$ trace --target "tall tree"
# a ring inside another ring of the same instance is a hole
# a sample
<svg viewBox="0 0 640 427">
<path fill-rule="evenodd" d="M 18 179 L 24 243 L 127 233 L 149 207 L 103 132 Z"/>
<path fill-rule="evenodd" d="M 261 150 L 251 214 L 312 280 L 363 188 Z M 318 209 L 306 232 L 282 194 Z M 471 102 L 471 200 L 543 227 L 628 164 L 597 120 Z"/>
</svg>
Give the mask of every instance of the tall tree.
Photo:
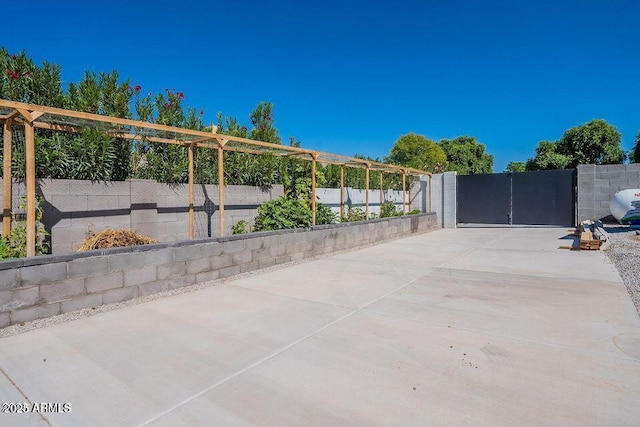
<svg viewBox="0 0 640 427">
<path fill-rule="evenodd" d="M 469 136 L 460 136 L 451 140 L 446 139 L 442 139 L 438 144 L 445 152 L 448 165 L 448 170 L 456 171 L 462 175 L 486 173 L 491 173 L 493 166 L 493 156 L 485 152 L 485 145 L 479 142 L 475 137 Z"/>
<path fill-rule="evenodd" d="M 640 163 L 640 131 L 639 131 L 635 139 L 635 144 L 633 149 L 630 153 L 629 158 L 630 156 L 630 161 L 636 163 Z"/>
<path fill-rule="evenodd" d="M 445 166 L 447 162 L 447 157 L 443 149 L 436 143 L 422 135 L 418 135 L 414 133 L 409 133 L 400 137 L 395 143 L 390 152 L 390 154 L 385 160 L 390 163 L 432 172 L 438 172 L 438 169 Z"/>
<path fill-rule="evenodd" d="M 277 144 L 281 144 L 281 139 L 273 123 L 274 122 L 273 115 L 273 104 L 269 102 L 260 102 L 250 115 L 250 119 L 254 127 L 250 132 L 250 138 L 256 140 Z"/>
<path fill-rule="evenodd" d="M 566 131 L 560 140 L 556 143 L 556 152 L 566 156 L 570 159 L 566 167 L 573 168 L 580 164 L 621 164 L 625 159 L 625 151 L 620 147 L 621 139 L 621 135 L 614 126 L 601 119 L 594 119 L 586 124 L 574 127 Z"/>
<path fill-rule="evenodd" d="M 558 152 L 558 142 L 542 141 L 538 143 L 535 157 L 527 160 L 526 165 L 526 171 L 537 170 L 542 170 L 563 169 L 568 168 L 572 160 L 570 156 Z"/>
<path fill-rule="evenodd" d="M 513 161 L 515 162 L 510 162 L 506 167 L 505 172 L 522 172 L 526 171 L 526 164 L 525 162 L 517 161 Z"/>
</svg>

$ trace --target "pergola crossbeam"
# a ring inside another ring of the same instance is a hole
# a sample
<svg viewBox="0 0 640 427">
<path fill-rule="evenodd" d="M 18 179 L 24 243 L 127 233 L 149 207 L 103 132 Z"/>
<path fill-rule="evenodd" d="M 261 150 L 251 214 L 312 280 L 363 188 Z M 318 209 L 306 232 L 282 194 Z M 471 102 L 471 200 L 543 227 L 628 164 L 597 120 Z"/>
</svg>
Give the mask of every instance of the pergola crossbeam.
<svg viewBox="0 0 640 427">
<path fill-rule="evenodd" d="M 181 145 L 187 149 L 189 158 L 189 237 L 194 238 L 194 176 L 195 148 L 217 149 L 218 157 L 220 235 L 224 234 L 224 151 L 248 153 L 253 155 L 270 154 L 279 157 L 299 157 L 312 162 L 312 221 L 316 224 L 316 185 L 317 163 L 324 165 L 335 165 L 340 167 L 340 215 L 344 214 L 344 167 L 365 169 L 366 193 L 366 214 L 369 218 L 369 202 L 370 170 L 380 173 L 380 203 L 384 202 L 383 174 L 401 174 L 403 187 L 403 211 L 407 210 L 406 176 L 429 176 L 429 205 L 431 209 L 431 173 L 412 168 L 402 167 L 359 158 L 254 140 L 246 138 L 216 133 L 217 128 L 212 126 L 211 131 L 203 131 L 64 109 L 4 100 L 0 100 L 0 121 L 4 122 L 4 135 L 3 146 L 4 154 L 3 171 L 4 175 L 3 202 L 3 235 L 11 229 L 11 164 L 12 126 L 20 125 L 25 127 L 27 207 L 27 255 L 35 255 L 35 169 L 35 129 L 79 133 L 88 128 L 95 129 L 111 137 L 135 141 Z"/>
</svg>

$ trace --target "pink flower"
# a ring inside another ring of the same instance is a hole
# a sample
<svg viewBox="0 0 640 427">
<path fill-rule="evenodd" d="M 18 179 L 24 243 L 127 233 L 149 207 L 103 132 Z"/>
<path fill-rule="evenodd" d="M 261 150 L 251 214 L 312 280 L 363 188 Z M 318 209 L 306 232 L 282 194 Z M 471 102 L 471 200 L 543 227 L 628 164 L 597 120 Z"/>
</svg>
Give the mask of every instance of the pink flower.
<svg viewBox="0 0 640 427">
<path fill-rule="evenodd" d="M 139 85 L 135 85 L 133 88 L 133 89 L 135 92 L 139 92 L 141 90 L 141 86 Z"/>
<path fill-rule="evenodd" d="M 176 92 L 176 96 L 177 95 L 179 99 L 184 99 L 184 94 L 181 92 Z"/>
</svg>

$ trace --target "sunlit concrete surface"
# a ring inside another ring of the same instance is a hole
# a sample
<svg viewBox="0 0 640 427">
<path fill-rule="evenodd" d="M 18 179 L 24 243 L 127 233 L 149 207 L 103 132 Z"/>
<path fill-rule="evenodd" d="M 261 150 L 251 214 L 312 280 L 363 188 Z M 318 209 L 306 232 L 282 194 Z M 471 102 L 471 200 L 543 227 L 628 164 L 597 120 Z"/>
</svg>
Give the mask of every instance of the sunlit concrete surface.
<svg viewBox="0 0 640 427">
<path fill-rule="evenodd" d="M 632 426 L 640 419 L 640 320 L 615 269 L 600 251 L 570 251 L 557 248 L 568 243 L 565 228 L 470 228 L 441 230 L 246 277 L 196 291 L 0 339 L 0 396 L 3 402 L 56 402 L 72 404 L 70 413 L 21 414 L 0 413 L 1 426 L 138 426 L 335 425 Z"/>
</svg>

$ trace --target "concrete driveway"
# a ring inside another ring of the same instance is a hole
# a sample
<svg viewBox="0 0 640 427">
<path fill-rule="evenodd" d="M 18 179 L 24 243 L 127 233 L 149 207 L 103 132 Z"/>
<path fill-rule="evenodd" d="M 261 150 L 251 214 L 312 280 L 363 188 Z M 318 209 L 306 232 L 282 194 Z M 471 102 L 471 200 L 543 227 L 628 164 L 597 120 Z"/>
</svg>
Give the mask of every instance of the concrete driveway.
<svg viewBox="0 0 640 427">
<path fill-rule="evenodd" d="M 640 320 L 616 271 L 601 252 L 559 250 L 566 228 L 441 230 L 223 283 L 196 291 L 0 339 L 0 398 L 3 402 L 70 403 L 70 413 L 19 414 L 0 413 L 1 426 L 47 425 L 62 426 L 361 425 L 612 426 L 639 425 L 640 409 Z"/>
</svg>

